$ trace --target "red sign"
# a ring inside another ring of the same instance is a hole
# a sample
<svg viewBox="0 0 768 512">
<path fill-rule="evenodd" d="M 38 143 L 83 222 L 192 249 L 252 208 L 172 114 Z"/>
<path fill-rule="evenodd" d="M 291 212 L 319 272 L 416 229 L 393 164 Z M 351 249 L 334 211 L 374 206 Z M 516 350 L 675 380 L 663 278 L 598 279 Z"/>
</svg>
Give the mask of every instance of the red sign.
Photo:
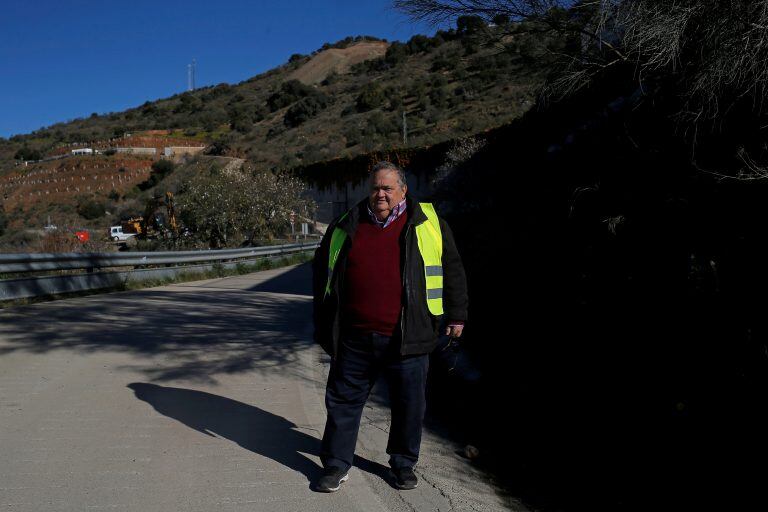
<svg viewBox="0 0 768 512">
<path fill-rule="evenodd" d="M 75 232 L 75 234 L 76 238 L 77 237 L 80 242 L 86 242 L 89 240 L 90 236 L 88 231 L 79 231 Z"/>
</svg>

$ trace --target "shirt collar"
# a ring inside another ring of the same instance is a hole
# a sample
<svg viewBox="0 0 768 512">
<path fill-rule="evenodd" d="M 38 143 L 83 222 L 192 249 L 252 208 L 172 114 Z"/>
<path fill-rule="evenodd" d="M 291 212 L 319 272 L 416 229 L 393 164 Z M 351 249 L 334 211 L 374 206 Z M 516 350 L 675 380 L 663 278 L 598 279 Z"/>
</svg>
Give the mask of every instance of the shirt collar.
<svg viewBox="0 0 768 512">
<path fill-rule="evenodd" d="M 370 208 L 370 206 L 368 203 L 367 206 L 368 212 L 370 217 L 374 223 L 382 228 L 385 228 L 401 216 L 406 210 L 406 200 L 405 197 L 402 201 L 393 208 L 390 214 L 384 221 L 380 221 L 373 212 Z"/>
</svg>

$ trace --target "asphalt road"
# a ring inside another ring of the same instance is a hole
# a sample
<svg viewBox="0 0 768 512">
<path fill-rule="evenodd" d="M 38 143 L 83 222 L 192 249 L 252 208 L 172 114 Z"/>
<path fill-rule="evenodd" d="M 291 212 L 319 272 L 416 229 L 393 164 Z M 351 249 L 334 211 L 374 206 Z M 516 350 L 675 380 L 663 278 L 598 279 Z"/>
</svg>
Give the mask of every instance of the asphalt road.
<svg viewBox="0 0 768 512">
<path fill-rule="evenodd" d="M 325 418 L 323 394 L 328 368 L 327 356 L 311 342 L 310 268 L 307 264 L 245 275 L 37 304 L 0 310 L 0 509 L 12 511 L 264 511 L 301 511 L 522 510 L 521 506 L 498 490 L 486 476 L 455 453 L 460 448 L 426 430 L 417 472 L 421 479 L 418 489 L 400 492 L 389 484 L 385 447 L 389 421 L 385 398 L 376 391 L 366 409 L 358 445 L 356 465 L 339 493 L 314 493 L 309 487 L 320 471 L 318 449 Z"/>
</svg>

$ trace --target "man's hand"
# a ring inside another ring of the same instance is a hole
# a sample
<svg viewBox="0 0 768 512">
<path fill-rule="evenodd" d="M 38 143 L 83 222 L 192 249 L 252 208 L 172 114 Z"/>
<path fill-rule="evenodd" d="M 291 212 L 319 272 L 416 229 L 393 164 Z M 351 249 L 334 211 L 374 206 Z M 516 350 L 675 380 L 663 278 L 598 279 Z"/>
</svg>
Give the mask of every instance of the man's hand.
<svg viewBox="0 0 768 512">
<path fill-rule="evenodd" d="M 464 325 L 453 325 L 455 326 L 450 326 L 446 328 L 446 330 L 445 334 L 451 337 L 452 338 L 457 338 L 461 337 L 463 330 Z"/>
</svg>

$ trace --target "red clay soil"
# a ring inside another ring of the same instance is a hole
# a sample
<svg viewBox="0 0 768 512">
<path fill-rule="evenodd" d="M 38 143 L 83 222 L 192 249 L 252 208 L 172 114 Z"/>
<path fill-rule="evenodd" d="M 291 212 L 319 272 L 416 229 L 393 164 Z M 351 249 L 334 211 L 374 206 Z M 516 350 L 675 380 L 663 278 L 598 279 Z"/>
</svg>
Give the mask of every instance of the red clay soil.
<svg viewBox="0 0 768 512">
<path fill-rule="evenodd" d="M 4 198 L 5 210 L 9 212 L 20 205 L 25 212 L 33 205 L 38 205 L 42 203 L 76 204 L 76 196 L 95 194 L 106 197 L 112 189 L 122 194 L 135 185 L 144 181 L 149 177 L 153 158 L 89 156 L 80 156 L 60 160 L 43 162 L 25 167 L 21 166 L 0 175 L 0 193 Z"/>
</svg>

